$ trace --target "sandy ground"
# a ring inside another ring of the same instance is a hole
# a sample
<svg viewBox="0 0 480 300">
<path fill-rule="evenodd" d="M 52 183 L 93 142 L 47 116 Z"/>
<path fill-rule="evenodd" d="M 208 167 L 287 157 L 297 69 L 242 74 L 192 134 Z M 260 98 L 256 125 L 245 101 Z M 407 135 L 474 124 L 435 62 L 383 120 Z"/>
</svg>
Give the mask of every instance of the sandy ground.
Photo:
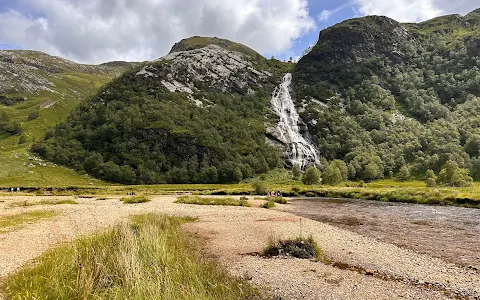
<svg viewBox="0 0 480 300">
<path fill-rule="evenodd" d="M 0 235 L 0 277 L 14 272 L 51 247 L 79 236 L 89 234 L 120 222 L 131 215 L 149 212 L 198 217 L 198 222 L 184 225 L 186 230 L 205 236 L 208 240 L 206 251 L 213 255 L 235 275 L 247 278 L 283 299 L 480 299 L 480 272 L 461 267 L 427 255 L 421 254 L 326 224 L 296 216 L 284 211 L 255 208 L 182 205 L 173 203 L 176 198 L 169 196 L 161 196 L 148 203 L 133 205 L 125 205 L 117 200 L 96 201 L 92 199 L 77 199 L 80 205 L 41 206 L 25 208 L 7 208 L 12 201 L 43 199 L 73 199 L 69 197 L 4 197 L 0 199 L 0 216 L 45 209 L 58 211 L 62 214 L 53 219 L 37 222 Z M 267 259 L 251 254 L 261 251 L 270 238 L 294 238 L 300 235 L 312 236 L 324 250 L 327 258 L 338 266 L 296 259 Z M 367 275 L 361 270 L 366 270 L 374 275 Z"/>
</svg>

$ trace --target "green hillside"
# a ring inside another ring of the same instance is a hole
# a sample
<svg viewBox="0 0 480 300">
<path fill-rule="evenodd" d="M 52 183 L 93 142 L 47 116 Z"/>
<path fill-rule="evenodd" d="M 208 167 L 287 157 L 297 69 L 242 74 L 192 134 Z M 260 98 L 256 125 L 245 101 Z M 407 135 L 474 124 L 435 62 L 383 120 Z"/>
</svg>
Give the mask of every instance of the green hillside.
<svg viewBox="0 0 480 300">
<path fill-rule="evenodd" d="M 48 133 L 45 141 L 34 146 L 35 152 L 47 159 L 108 181 L 131 184 L 174 183 L 223 183 L 238 182 L 255 174 L 263 173 L 280 165 L 278 150 L 267 144 L 265 136 L 269 102 L 273 90 L 281 79 L 277 74 L 283 74 L 294 65 L 248 55 L 243 51 L 232 51 L 238 44 L 215 43 L 199 48 L 190 46 L 187 51 L 174 51 L 165 58 L 133 70 L 110 84 L 91 100 L 80 105 L 67 120 Z M 192 38 L 203 43 L 209 39 Z"/>
<path fill-rule="evenodd" d="M 34 51 L 0 51 L 0 117 L 0 185 L 4 186 L 13 185 L 23 186 L 28 185 L 47 185 L 51 184 L 60 185 L 85 185 L 91 182 L 97 182 L 85 176 L 80 176 L 74 172 L 47 162 L 41 161 L 28 151 L 33 143 L 42 139 L 47 129 L 65 120 L 68 114 L 80 103 L 93 95 L 103 86 L 114 78 L 119 76 L 132 65 L 127 63 L 111 65 L 94 66 L 78 64 L 61 58 Z"/>
<path fill-rule="evenodd" d="M 431 169 L 438 174 L 444 165 L 463 168 L 456 183 L 468 183 L 467 168 L 474 179 L 480 179 L 480 123 L 476 114 L 480 109 L 480 14 L 478 10 L 464 16 L 446 16 L 416 24 L 403 24 L 385 17 L 373 16 L 349 20 L 323 30 L 316 45 L 297 65 L 265 59 L 249 48 L 237 43 L 215 38 L 194 37 L 177 43 L 167 57 L 131 71 L 109 85 L 89 101 L 84 103 L 62 123 L 48 133 L 44 141 L 34 145 L 34 151 L 46 159 L 105 180 L 123 183 L 223 183 L 239 181 L 282 165 L 281 154 L 286 148 L 271 132 L 278 119 L 273 113 L 268 100 L 286 72 L 293 72 L 293 93 L 300 118 L 301 133 L 320 151 L 323 172 L 332 160 L 343 160 L 347 166 L 339 174 L 353 180 L 372 180 L 397 176 L 408 179 L 411 174 L 420 179 Z"/>
<path fill-rule="evenodd" d="M 418 24 L 402 24 L 388 18 L 375 16 L 349 20 L 322 31 L 312 51 L 300 60 L 294 71 L 295 88 L 298 102 L 302 102 L 306 107 L 301 116 L 309 126 L 309 130 L 323 157 L 328 160 L 341 159 L 347 163 L 350 178 L 368 180 L 393 176 L 406 166 L 413 175 L 423 176 L 428 169 L 438 172 L 447 161 L 454 160 L 461 167 L 470 168 L 473 177 L 480 180 L 480 125 L 478 117 L 480 106 L 480 14 L 478 10 L 464 16 L 455 15 L 442 17 Z"/>
</svg>

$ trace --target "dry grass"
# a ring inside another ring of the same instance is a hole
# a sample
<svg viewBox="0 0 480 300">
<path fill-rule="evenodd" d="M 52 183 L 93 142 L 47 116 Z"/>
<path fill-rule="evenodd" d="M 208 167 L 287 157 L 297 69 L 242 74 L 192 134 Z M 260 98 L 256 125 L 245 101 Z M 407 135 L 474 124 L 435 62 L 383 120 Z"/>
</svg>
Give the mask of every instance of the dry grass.
<svg viewBox="0 0 480 300">
<path fill-rule="evenodd" d="M 185 219 L 150 214 L 134 217 L 130 223 L 117 226 L 107 232 L 79 240 L 48 252 L 38 259 L 36 263 L 5 279 L 2 285 L 2 290 L 7 299 L 172 299 L 260 299 L 259 292 L 247 282 L 232 277 L 216 263 L 202 256 L 199 241 L 181 230 L 180 225 Z"/>
</svg>

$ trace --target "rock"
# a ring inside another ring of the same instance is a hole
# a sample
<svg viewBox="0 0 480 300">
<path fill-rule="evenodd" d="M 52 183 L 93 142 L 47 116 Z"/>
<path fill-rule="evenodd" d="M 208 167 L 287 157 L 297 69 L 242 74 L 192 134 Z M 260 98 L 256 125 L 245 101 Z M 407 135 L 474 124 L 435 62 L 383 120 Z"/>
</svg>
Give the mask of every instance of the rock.
<svg viewBox="0 0 480 300">
<path fill-rule="evenodd" d="M 365 269 L 365 275 L 369 276 L 373 276 L 375 273 L 375 271 L 370 269 Z"/>
</svg>

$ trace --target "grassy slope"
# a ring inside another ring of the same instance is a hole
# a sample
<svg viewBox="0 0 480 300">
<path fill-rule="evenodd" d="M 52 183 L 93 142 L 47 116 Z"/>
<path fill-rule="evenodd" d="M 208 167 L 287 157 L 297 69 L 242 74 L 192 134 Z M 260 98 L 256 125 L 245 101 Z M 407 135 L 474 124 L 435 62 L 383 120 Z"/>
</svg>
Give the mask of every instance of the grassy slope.
<svg viewBox="0 0 480 300">
<path fill-rule="evenodd" d="M 25 97 L 29 99 L 12 106 L 6 106 L 0 105 L 0 111 L 6 112 L 11 121 L 20 123 L 27 141 L 25 144 L 19 145 L 19 135 L 7 137 L 0 137 L 0 186 L 42 186 L 49 185 L 53 186 L 86 185 L 90 183 L 97 185 L 104 184 L 100 181 L 80 175 L 68 169 L 48 163 L 44 167 L 27 159 L 32 156 L 28 151 L 34 141 L 42 139 L 47 129 L 63 121 L 72 110 L 82 101 L 92 96 L 102 87 L 124 71 L 128 67 L 124 66 L 99 69 L 94 66 L 83 66 L 72 63 L 65 64 L 63 60 L 47 56 L 43 54 L 34 52 L 19 52 L 18 55 L 30 60 L 38 54 L 38 59 L 43 65 L 62 66 L 59 73 L 51 74 L 41 70 L 36 71 L 38 76 L 42 77 L 55 84 L 51 91 L 42 91 L 38 93 L 31 93 L 25 92 L 17 94 L 12 94 L 8 96 Z M 35 110 L 39 110 L 39 118 L 29 121 L 27 116 Z M 37 165 L 33 168 L 28 167 L 29 162 Z M 46 108 L 47 104 L 53 105 Z"/>
</svg>

